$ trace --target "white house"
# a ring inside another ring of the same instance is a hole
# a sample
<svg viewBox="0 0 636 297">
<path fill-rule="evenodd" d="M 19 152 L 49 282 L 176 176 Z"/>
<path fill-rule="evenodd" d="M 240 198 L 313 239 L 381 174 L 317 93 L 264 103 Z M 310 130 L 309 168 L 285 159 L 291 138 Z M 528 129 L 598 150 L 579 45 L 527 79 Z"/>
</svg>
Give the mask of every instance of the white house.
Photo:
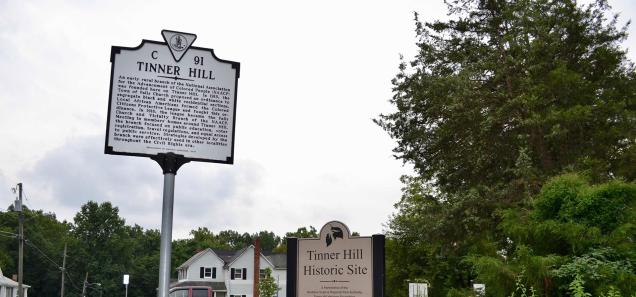
<svg viewBox="0 0 636 297">
<path fill-rule="evenodd" d="M 178 276 L 177 281 L 171 284 L 170 288 L 198 286 L 212 287 L 213 297 L 254 297 L 254 288 L 258 285 L 258 280 L 255 285 L 254 273 L 260 273 L 257 279 L 263 279 L 265 268 L 270 268 L 279 288 L 278 297 L 286 297 L 286 274 L 287 270 L 285 254 L 274 254 L 268 255 L 258 252 L 259 257 L 255 257 L 255 253 L 258 248 L 251 244 L 250 246 L 235 252 L 230 252 L 206 249 L 197 253 L 177 268 Z"/>
<path fill-rule="evenodd" d="M 0 297 L 17 297 L 18 295 L 18 282 L 6 277 L 2 275 L 2 271 L 0 268 Z M 25 297 L 27 297 L 27 290 L 31 287 L 23 284 L 24 296 Z"/>
</svg>

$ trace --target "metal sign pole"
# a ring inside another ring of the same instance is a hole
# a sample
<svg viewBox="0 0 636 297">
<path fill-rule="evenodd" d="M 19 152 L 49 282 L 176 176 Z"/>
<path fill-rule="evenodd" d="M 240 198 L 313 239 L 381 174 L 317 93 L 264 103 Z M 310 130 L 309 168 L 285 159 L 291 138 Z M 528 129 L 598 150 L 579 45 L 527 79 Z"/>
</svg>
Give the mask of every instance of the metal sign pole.
<svg viewBox="0 0 636 297">
<path fill-rule="evenodd" d="M 163 203 L 160 248 L 159 280 L 158 297 L 168 297 L 169 293 L 170 270 L 171 264 L 171 247 L 173 219 L 174 192 L 175 178 L 178 168 L 189 161 L 184 159 L 183 156 L 176 155 L 172 153 L 166 154 L 159 154 L 152 159 L 158 162 L 162 169 L 164 174 Z"/>
<path fill-rule="evenodd" d="M 172 233 L 173 213 L 174 191 L 175 174 L 167 173 L 164 176 L 163 200 L 162 219 L 161 231 L 160 252 L 159 277 L 159 297 L 167 297 L 168 295 L 170 274 L 171 258 L 171 247 Z"/>
<path fill-rule="evenodd" d="M 123 277 L 123 283 L 125 286 L 125 297 L 127 297 L 128 293 L 129 276 L 128 274 L 124 274 Z"/>
</svg>

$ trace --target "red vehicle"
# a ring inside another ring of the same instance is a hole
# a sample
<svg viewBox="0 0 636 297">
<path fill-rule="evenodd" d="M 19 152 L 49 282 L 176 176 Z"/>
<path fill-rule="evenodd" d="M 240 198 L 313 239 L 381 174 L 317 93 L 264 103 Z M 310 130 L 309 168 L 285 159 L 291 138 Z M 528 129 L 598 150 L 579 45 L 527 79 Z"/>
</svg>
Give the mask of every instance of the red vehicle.
<svg viewBox="0 0 636 297">
<path fill-rule="evenodd" d="M 213 297 L 212 290 L 210 287 L 202 286 L 187 286 L 183 287 L 176 287 L 169 290 L 169 297 Z"/>
</svg>

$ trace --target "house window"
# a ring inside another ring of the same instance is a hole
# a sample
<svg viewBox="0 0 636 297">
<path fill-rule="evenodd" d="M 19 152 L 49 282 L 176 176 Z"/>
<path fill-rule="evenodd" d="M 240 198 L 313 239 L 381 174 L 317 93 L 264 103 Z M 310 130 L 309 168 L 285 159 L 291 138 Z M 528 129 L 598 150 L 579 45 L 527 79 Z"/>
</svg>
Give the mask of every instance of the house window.
<svg viewBox="0 0 636 297">
<path fill-rule="evenodd" d="M 264 269 L 260 269 L 259 272 L 259 279 L 265 279 L 266 275 L 266 270 Z"/>
<path fill-rule="evenodd" d="M 200 278 L 216 278 L 216 267 L 200 267 Z"/>
<path fill-rule="evenodd" d="M 246 280 L 247 278 L 247 269 L 245 268 L 231 268 L 230 272 L 230 276 L 232 280 L 241 280 L 239 279 Z"/>
<path fill-rule="evenodd" d="M 199 278 L 216 278 L 216 267 L 205 267 L 201 266 L 200 268 L 199 266 Z"/>
</svg>

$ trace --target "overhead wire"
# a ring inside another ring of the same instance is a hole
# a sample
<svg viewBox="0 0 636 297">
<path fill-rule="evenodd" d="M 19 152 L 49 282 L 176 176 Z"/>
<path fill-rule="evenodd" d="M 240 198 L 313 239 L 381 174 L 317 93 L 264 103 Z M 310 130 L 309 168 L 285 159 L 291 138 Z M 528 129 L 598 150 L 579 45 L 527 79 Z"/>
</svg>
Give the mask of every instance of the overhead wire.
<svg viewBox="0 0 636 297">
<path fill-rule="evenodd" d="M 24 191 L 24 187 L 23 186 L 22 193 L 27 202 L 30 202 L 30 200 L 29 200 L 25 190 Z"/>
<path fill-rule="evenodd" d="M 75 292 L 81 292 L 82 290 L 76 284 L 68 270 L 64 269 L 58 264 L 54 261 L 39 248 L 35 244 L 30 241 L 25 239 L 24 242 L 28 245 L 33 248 L 39 253 L 47 260 L 53 264 L 59 270 L 66 275 L 69 281 L 68 283 L 72 286 Z M 0 235 L 5 237 L 14 238 L 18 237 L 18 234 L 4 231 L 0 230 Z M 26 192 L 23 187 L 22 193 L 26 201 L 31 202 Z M 50 245 L 51 243 L 46 238 L 42 237 L 39 239 L 41 239 Z M 16 188 L 11 188 L 11 191 L 15 194 L 17 190 Z M 36 217 L 27 218 L 28 222 Z"/>
<path fill-rule="evenodd" d="M 52 263 L 59 269 L 61 270 L 61 266 L 54 261 L 49 257 L 30 241 L 28 240 L 24 240 L 24 242 L 28 245 L 32 247 L 37 251 L 46 259 Z"/>
<path fill-rule="evenodd" d="M 0 230 L 0 233 L 3 233 L 11 235 L 17 236 L 18 234 L 10 232 Z"/>
<path fill-rule="evenodd" d="M 68 272 L 69 271 L 64 271 L 64 272 L 68 278 L 70 282 L 69 282 L 76 290 L 80 291 L 82 290 L 78 287 L 77 286 L 73 280 Z"/>
</svg>

